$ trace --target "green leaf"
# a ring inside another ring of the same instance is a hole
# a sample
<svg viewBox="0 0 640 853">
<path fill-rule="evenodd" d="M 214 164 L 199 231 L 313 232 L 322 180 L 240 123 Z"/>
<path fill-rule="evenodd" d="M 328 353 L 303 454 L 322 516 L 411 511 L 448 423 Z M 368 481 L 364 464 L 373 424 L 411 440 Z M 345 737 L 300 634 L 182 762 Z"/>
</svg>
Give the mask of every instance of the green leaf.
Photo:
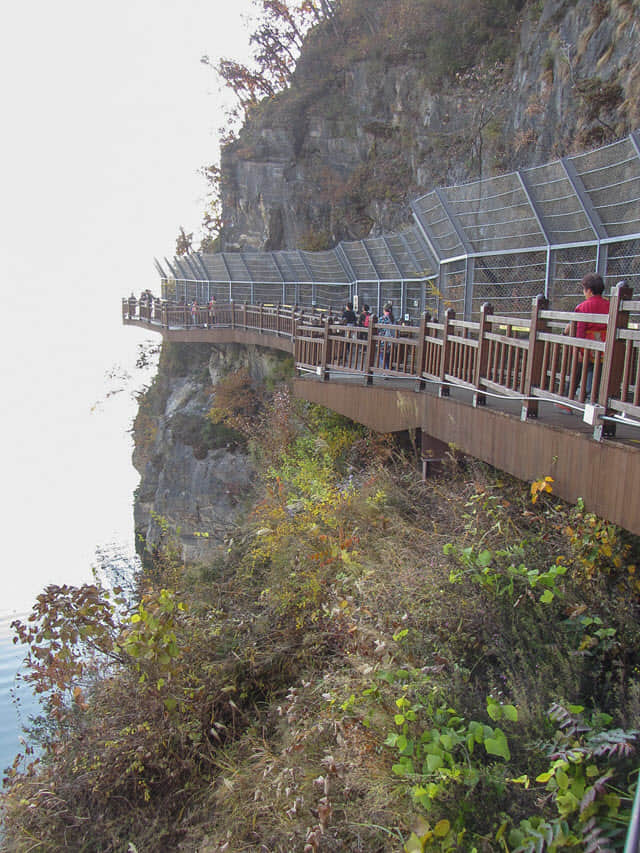
<svg viewBox="0 0 640 853">
<path fill-rule="evenodd" d="M 412 832 L 407 842 L 404 847 L 405 853 L 423 853 L 424 847 L 421 839 L 417 836 L 415 832 Z"/>
<path fill-rule="evenodd" d="M 453 738 L 451 734 L 446 734 L 442 734 L 441 739 L 442 746 L 447 750 L 450 751 L 453 749 L 454 743 Z"/>
<path fill-rule="evenodd" d="M 443 766 L 444 762 L 441 756 L 431 754 L 426 756 L 426 763 L 429 772 L 433 772 Z"/>
<path fill-rule="evenodd" d="M 502 706 L 505 718 L 512 722 L 517 722 L 518 716 L 517 708 L 511 704 L 507 704 Z"/>
<path fill-rule="evenodd" d="M 555 770 L 552 770 L 541 773 L 536 778 L 536 782 L 544 783 L 548 782 L 555 774 Z"/>
<path fill-rule="evenodd" d="M 552 602 L 554 598 L 554 594 L 551 590 L 547 589 L 540 597 L 540 602 L 547 604 Z"/>
<path fill-rule="evenodd" d="M 498 702 L 491 697 L 487 697 L 487 712 L 490 717 L 494 722 L 500 719 L 503 714 L 502 708 L 499 702 Z"/>
<path fill-rule="evenodd" d="M 434 834 L 438 838 L 443 838 L 449 833 L 450 829 L 450 825 L 449 820 L 443 819 L 437 822 L 433 830 Z"/>
<path fill-rule="evenodd" d="M 484 745 L 487 753 L 501 757 L 508 761 L 510 760 L 510 753 L 506 737 L 502 731 L 497 727 L 494 732 L 494 736 L 489 738 L 485 738 Z"/>
</svg>

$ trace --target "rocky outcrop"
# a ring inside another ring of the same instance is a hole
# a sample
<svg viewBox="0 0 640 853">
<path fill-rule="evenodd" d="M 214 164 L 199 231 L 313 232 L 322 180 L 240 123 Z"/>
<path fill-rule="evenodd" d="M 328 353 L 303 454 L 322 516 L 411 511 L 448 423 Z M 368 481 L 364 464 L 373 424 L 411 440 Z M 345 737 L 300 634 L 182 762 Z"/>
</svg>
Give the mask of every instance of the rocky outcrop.
<svg viewBox="0 0 640 853">
<path fill-rule="evenodd" d="M 170 541 L 177 545 L 186 561 L 198 563 L 210 559 L 233 534 L 236 522 L 245 509 L 254 484 L 255 472 L 243 438 L 233 431 L 211 421 L 207 416 L 215 401 L 215 386 L 221 379 L 241 368 L 245 368 L 256 382 L 264 382 L 275 373 L 282 373 L 283 358 L 279 353 L 254 347 L 164 344 L 157 379 L 140 399 L 138 415 L 134 424 L 134 464 L 141 477 L 134 504 L 135 529 L 140 542 L 150 551 Z"/>
<path fill-rule="evenodd" d="M 490 64 L 491 43 L 483 64 L 435 83 L 433 69 L 437 57 L 414 47 L 331 64 L 335 46 L 328 40 L 324 51 L 315 43 L 302 53 L 291 89 L 262 104 L 222 156 L 223 241 L 225 249 L 327 248 L 338 241 L 389 232 L 410 221 L 408 200 L 434 188 L 537 164 L 606 143 L 640 127 L 640 56 L 637 49 L 640 9 L 637 0 L 532 0 L 525 4 L 511 38 L 515 48 L 501 65 Z M 502 31 L 494 39 L 505 39 Z"/>
</svg>

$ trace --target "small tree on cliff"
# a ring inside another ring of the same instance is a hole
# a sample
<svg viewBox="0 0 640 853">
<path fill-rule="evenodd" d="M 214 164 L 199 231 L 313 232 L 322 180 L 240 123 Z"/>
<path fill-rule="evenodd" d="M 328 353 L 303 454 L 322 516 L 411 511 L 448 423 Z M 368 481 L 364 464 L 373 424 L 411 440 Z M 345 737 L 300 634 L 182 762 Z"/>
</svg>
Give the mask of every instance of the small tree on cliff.
<svg viewBox="0 0 640 853">
<path fill-rule="evenodd" d="M 232 127 L 245 120 L 250 109 L 263 98 L 271 97 L 290 83 L 305 36 L 312 26 L 325 20 L 335 21 L 336 0 L 253 0 L 258 11 L 250 41 L 253 50 L 252 63 L 246 64 L 233 59 L 221 58 L 215 61 L 205 54 L 201 59 L 202 63 L 212 68 L 218 76 L 235 95 L 240 110 L 232 109 L 227 117 Z M 229 134 L 229 125 L 225 131 Z"/>
</svg>

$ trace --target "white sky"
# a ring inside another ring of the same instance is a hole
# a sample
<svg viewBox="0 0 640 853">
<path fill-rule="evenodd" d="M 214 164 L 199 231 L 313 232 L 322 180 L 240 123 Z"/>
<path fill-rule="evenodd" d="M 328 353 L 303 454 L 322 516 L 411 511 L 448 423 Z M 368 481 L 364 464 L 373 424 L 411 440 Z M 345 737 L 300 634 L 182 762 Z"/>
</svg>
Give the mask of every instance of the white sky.
<svg viewBox="0 0 640 853">
<path fill-rule="evenodd" d="M 200 62 L 200 56 L 244 58 L 249 34 L 240 16 L 251 6 L 249 0 L 161 0 L 115 0 L 108 4 L 63 0 L 57 3 L 25 0 L 5 7 L 0 35 L 0 273 L 2 280 L 0 366 L 2 477 L 0 516 L 3 532 L 3 568 L 0 574 L 0 612 L 28 607 L 45 583 L 76 583 L 86 577 L 95 547 L 123 535 L 132 537 L 131 493 L 138 479 L 129 462 L 131 450 L 127 432 L 134 407 L 124 393 L 91 410 L 109 389 L 104 375 L 115 364 L 131 365 L 138 343 L 150 336 L 120 326 L 120 297 L 147 287 L 159 291 L 152 258 L 173 255 L 179 226 L 198 232 L 207 186 L 197 170 L 218 158 L 218 129 L 223 122 L 222 99 L 214 74 Z"/>
</svg>

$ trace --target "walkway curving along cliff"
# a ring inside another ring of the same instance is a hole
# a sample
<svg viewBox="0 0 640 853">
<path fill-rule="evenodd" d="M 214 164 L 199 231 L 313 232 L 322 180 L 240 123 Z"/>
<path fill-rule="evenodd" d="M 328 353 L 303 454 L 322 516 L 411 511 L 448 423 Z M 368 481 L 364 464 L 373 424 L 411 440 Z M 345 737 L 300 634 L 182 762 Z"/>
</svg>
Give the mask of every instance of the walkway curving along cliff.
<svg viewBox="0 0 640 853">
<path fill-rule="evenodd" d="M 552 311 L 541 296 L 534 299 L 529 316 L 509 317 L 494 314 L 491 305 L 483 305 L 479 322 L 457 320 L 452 309 L 439 321 L 424 313 L 418 326 L 379 325 L 375 316 L 367 329 L 342 325 L 329 311 L 291 306 L 271 306 L 234 303 L 216 304 L 213 315 L 207 307 L 178 305 L 151 298 L 140 301 L 132 297 L 122 301 L 123 322 L 161 333 L 164 339 L 177 342 L 236 343 L 274 348 L 292 353 L 298 375 L 293 384 L 295 395 L 326 406 L 378 431 L 420 430 L 425 473 L 452 446 L 526 481 L 553 476 L 555 494 L 573 503 L 582 496 L 588 509 L 640 535 L 640 329 L 629 320 L 640 312 L 640 301 L 633 301 L 630 289 L 621 282 L 611 293 L 609 317 Z M 576 322 L 606 322 L 606 341 L 575 338 Z M 583 363 L 593 365 L 593 385 L 589 396 L 579 380 Z"/>
</svg>

